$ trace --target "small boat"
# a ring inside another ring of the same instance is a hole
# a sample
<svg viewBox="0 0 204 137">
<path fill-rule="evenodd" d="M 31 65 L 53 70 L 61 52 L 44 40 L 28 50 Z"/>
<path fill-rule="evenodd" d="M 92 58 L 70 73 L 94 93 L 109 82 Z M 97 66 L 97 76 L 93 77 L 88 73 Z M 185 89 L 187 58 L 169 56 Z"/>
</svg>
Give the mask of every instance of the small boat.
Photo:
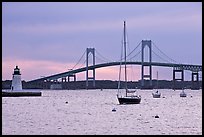
<svg viewBox="0 0 204 137">
<path fill-rule="evenodd" d="M 161 94 L 161 93 L 158 92 L 158 90 L 154 93 L 152 93 L 154 99 L 155 98 L 160 98 Z"/>
<path fill-rule="evenodd" d="M 158 90 L 158 70 L 157 72 L 157 91 L 153 93 L 152 92 L 153 98 L 160 98 L 161 94 Z"/>
<path fill-rule="evenodd" d="M 124 22 L 124 42 L 123 40 L 124 44 L 124 60 L 125 64 L 124 62 L 125 68 L 125 94 L 126 92 L 125 96 L 121 94 L 123 93 L 121 92 L 122 88 L 121 90 L 120 85 L 121 69 L 122 61 L 122 57 L 121 55 L 120 69 L 119 74 L 119 78 L 118 89 L 117 98 L 119 102 L 119 104 L 139 104 L 141 101 L 141 96 L 136 94 L 137 93 L 135 88 L 135 90 L 129 90 L 127 86 L 127 74 L 126 59 L 126 38 L 125 21 Z"/>
<path fill-rule="evenodd" d="M 180 97 L 186 97 L 188 95 L 184 92 L 184 88 L 180 94 Z"/>
</svg>

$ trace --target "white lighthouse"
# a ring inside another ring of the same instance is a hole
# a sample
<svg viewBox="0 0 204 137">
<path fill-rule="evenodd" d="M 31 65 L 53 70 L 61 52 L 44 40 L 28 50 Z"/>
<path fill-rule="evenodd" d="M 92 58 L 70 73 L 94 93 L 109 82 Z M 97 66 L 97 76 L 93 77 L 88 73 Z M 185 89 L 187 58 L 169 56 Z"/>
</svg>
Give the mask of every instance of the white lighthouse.
<svg viewBox="0 0 204 137">
<path fill-rule="evenodd" d="M 22 86 L 21 77 L 20 70 L 17 65 L 16 68 L 15 67 L 12 79 L 11 91 L 18 91 L 22 90 Z"/>
</svg>

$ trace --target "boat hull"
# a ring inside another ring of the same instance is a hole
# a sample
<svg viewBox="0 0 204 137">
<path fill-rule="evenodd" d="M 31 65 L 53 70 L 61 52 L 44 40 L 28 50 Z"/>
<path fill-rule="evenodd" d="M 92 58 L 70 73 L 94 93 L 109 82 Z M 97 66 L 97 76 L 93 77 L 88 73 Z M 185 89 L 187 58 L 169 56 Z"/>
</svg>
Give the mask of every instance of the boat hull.
<svg viewBox="0 0 204 137">
<path fill-rule="evenodd" d="M 186 97 L 187 95 L 183 90 L 180 94 L 180 97 Z"/>
<path fill-rule="evenodd" d="M 186 97 L 188 95 L 184 94 L 180 94 L 180 97 Z"/>
<path fill-rule="evenodd" d="M 152 93 L 154 99 L 155 98 L 160 98 L 161 94 L 156 94 Z"/>
<path fill-rule="evenodd" d="M 119 96 L 118 100 L 120 104 L 139 104 L 141 102 L 141 98 L 130 98 L 132 97 L 128 98 L 121 98 L 123 97 L 120 98 Z"/>
</svg>

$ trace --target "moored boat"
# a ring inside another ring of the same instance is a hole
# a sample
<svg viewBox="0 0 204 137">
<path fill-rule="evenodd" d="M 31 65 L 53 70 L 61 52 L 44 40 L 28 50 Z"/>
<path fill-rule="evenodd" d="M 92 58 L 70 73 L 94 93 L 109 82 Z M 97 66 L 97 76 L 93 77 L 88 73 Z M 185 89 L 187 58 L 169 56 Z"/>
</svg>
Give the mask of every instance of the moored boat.
<svg viewBox="0 0 204 137">
<path fill-rule="evenodd" d="M 160 98 L 161 94 L 158 90 L 158 70 L 157 72 L 157 91 L 153 93 L 152 92 L 153 98 Z"/>
<path fill-rule="evenodd" d="M 141 101 L 141 96 L 134 93 L 136 93 L 136 90 L 132 90 L 132 91 L 128 89 L 127 84 L 127 74 L 126 59 L 126 29 L 125 31 L 126 27 L 125 29 L 126 25 L 124 20 L 124 42 L 123 40 L 124 46 L 124 60 L 125 64 L 124 62 L 125 68 L 125 94 L 126 92 L 125 96 L 123 96 L 120 90 L 123 90 L 121 89 L 120 88 L 120 81 L 121 71 L 121 67 L 122 63 L 121 63 L 120 64 L 119 79 L 118 87 L 118 91 L 117 98 L 119 102 L 119 104 L 139 104 Z M 122 55 L 121 57 L 121 62 L 122 62 Z"/>
<path fill-rule="evenodd" d="M 180 97 L 186 97 L 188 95 L 184 92 L 184 88 L 180 94 Z"/>
</svg>

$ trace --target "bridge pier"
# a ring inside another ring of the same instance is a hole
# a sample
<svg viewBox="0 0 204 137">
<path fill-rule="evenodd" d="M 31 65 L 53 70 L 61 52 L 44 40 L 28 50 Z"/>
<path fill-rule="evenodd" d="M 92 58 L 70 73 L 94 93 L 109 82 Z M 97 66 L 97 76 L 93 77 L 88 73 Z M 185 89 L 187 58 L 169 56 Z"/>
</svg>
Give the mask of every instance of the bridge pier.
<svg viewBox="0 0 204 137">
<path fill-rule="evenodd" d="M 150 89 L 148 88 L 152 89 L 152 64 L 151 66 L 152 58 L 152 49 L 151 40 L 142 40 L 142 56 L 141 60 L 142 58 L 141 65 L 142 65 L 141 70 L 142 68 L 141 73 L 141 88 L 143 89 L 147 88 Z M 144 59 L 144 49 L 146 45 L 149 49 L 149 63 L 147 64 L 145 64 Z M 149 75 L 145 75 L 144 72 L 145 67 L 148 67 L 149 69 Z M 144 82 L 144 78 L 149 78 L 149 85 L 145 84 Z"/>
<path fill-rule="evenodd" d="M 56 79 L 53 80 L 54 83 L 58 83 L 58 80 Z"/>
<path fill-rule="evenodd" d="M 62 84 L 57 80 L 59 79 L 55 79 L 52 81 L 51 79 L 50 89 L 54 90 L 57 89 L 62 89 Z"/>
<path fill-rule="evenodd" d="M 70 75 L 68 77 L 68 82 L 70 82 L 70 77 L 73 77 L 74 79 L 74 83 L 76 80 L 76 75 L 74 74 Z"/>
<path fill-rule="evenodd" d="M 63 77 L 61 78 L 62 82 L 67 82 L 67 81 L 66 77 Z"/>
<path fill-rule="evenodd" d="M 191 88 L 192 90 L 196 90 L 200 89 L 199 82 L 199 73 L 197 72 L 192 72 L 192 84 Z M 195 75 L 196 77 L 197 78 L 194 77 Z M 195 78 L 195 79 L 194 80 L 194 78 Z"/>
<path fill-rule="evenodd" d="M 184 70 L 180 68 L 175 68 L 174 66 L 173 71 L 173 89 L 175 90 L 176 89 L 180 89 L 184 88 L 183 86 L 184 82 L 183 84 L 184 80 Z M 181 73 L 181 78 L 176 78 L 176 73 Z M 180 81 L 183 83 L 178 85 L 181 85 L 178 87 L 176 83 L 176 81 Z"/>
<path fill-rule="evenodd" d="M 75 79 L 73 79 L 75 83 L 76 79 L 76 75 L 75 74 L 71 74 L 66 77 L 62 77 L 61 79 L 61 82 L 70 82 L 71 81 L 70 78 L 73 77 Z"/>
<path fill-rule="evenodd" d="M 88 70 L 89 72 L 88 68 L 89 64 L 88 57 L 89 53 L 91 53 L 93 58 L 92 57 L 93 61 L 93 67 L 95 64 L 95 48 L 87 48 L 86 51 L 86 88 L 88 89 L 89 80 L 92 80 L 93 82 L 93 87 L 95 87 L 95 68 L 90 69 L 92 70 L 92 77 L 89 77 L 89 75 Z"/>
</svg>

